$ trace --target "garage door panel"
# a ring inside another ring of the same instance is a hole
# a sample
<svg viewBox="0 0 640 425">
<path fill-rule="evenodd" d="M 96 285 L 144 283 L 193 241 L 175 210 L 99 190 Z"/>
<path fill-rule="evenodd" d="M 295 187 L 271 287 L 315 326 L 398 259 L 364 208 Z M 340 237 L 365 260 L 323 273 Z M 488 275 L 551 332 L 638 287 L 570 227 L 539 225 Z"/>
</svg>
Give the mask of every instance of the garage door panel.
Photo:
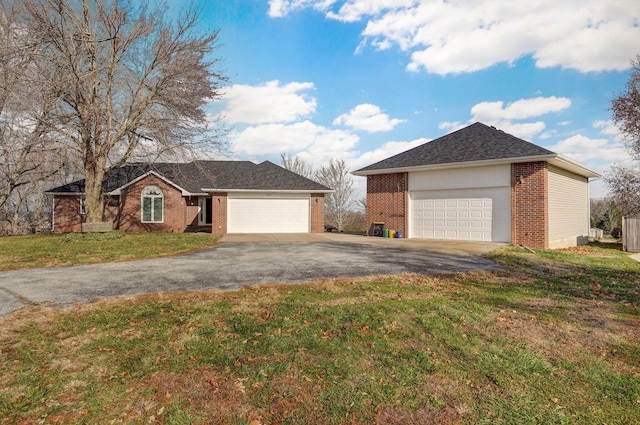
<svg viewBox="0 0 640 425">
<path fill-rule="evenodd" d="M 309 216 L 309 198 L 297 197 L 250 197 L 245 195 L 241 197 L 230 197 L 228 203 L 228 233 L 309 233 Z"/>
<path fill-rule="evenodd" d="M 411 222 L 410 237 L 425 238 L 508 242 L 510 238 L 510 188 L 487 188 L 485 189 L 471 189 L 444 191 L 420 191 L 411 193 Z M 424 220 L 431 216 L 434 220 Z"/>
</svg>

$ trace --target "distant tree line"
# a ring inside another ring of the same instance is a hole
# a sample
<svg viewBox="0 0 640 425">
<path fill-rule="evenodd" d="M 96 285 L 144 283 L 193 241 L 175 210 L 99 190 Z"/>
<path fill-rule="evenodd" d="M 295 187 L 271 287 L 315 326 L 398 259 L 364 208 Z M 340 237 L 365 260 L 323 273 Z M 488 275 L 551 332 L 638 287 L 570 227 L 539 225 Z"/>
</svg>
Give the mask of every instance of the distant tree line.
<svg viewBox="0 0 640 425">
<path fill-rule="evenodd" d="M 606 233 L 610 233 L 613 229 L 621 227 L 622 214 L 615 200 L 610 197 L 603 199 L 591 199 L 591 227 L 594 228 L 601 229 Z"/>
</svg>

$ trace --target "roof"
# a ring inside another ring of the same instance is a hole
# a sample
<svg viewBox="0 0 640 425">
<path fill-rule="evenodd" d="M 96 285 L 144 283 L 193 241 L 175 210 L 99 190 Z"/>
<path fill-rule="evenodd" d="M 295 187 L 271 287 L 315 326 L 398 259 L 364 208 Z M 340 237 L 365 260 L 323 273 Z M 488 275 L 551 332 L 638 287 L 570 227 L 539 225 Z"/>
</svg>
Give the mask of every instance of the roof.
<svg viewBox="0 0 640 425">
<path fill-rule="evenodd" d="M 455 166 L 498 163 L 525 162 L 544 160 L 587 177 L 602 177 L 597 172 L 549 150 L 504 132 L 494 127 L 478 122 L 469 126 L 363 168 L 354 172 L 353 175 L 364 175 L 434 168 L 443 168 L 449 166 Z"/>
<path fill-rule="evenodd" d="M 203 161 L 199 160 L 188 163 L 173 163 L 129 164 L 111 171 L 103 181 L 103 190 L 105 194 L 118 194 L 120 190 L 137 180 L 151 173 L 158 175 L 181 190 L 184 195 L 199 194 L 215 191 L 282 191 L 326 193 L 332 191 L 328 187 L 285 169 L 268 161 L 258 164 L 248 161 Z M 84 193 L 85 183 L 84 179 L 48 190 L 47 194 L 77 194 Z"/>
</svg>

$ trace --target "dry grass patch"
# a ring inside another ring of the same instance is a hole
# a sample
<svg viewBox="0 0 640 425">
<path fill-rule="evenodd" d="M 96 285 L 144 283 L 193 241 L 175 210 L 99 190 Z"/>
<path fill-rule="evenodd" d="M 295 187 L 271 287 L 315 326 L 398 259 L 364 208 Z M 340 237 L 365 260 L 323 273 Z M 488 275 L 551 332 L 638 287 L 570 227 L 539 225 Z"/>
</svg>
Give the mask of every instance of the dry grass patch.
<svg viewBox="0 0 640 425">
<path fill-rule="evenodd" d="M 634 424 L 640 416 L 639 267 L 620 252 L 611 257 L 570 252 L 526 252 L 507 248 L 490 256 L 504 265 L 504 270 L 437 276 L 405 275 L 323 280 L 304 285 L 267 284 L 232 292 L 163 293 L 113 299 L 64 309 L 33 307 L 0 320 L 0 424 L 44 423 L 341 424 L 574 424 Z"/>
<path fill-rule="evenodd" d="M 0 237 L 0 253 L 11 253 L 10 255 L 0 254 L 0 271 L 39 268 L 57 267 L 120 261 L 125 261 L 181 254 L 214 245 L 220 236 L 206 234 L 180 233 L 176 234 L 158 233 L 127 233 L 120 231 L 104 233 L 70 234 L 46 234 Z"/>
</svg>

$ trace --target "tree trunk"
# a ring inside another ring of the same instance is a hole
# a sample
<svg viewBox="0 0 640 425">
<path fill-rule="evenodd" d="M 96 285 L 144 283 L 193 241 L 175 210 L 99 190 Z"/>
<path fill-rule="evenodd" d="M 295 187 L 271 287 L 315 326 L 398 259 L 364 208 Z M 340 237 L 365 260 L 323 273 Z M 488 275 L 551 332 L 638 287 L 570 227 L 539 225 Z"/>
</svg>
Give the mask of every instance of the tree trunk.
<svg viewBox="0 0 640 425">
<path fill-rule="evenodd" d="M 89 166 L 85 168 L 85 194 L 86 222 L 90 223 L 101 222 L 103 221 L 104 209 L 104 197 L 102 187 L 102 182 L 104 178 L 104 167 L 95 167 Z"/>
</svg>

